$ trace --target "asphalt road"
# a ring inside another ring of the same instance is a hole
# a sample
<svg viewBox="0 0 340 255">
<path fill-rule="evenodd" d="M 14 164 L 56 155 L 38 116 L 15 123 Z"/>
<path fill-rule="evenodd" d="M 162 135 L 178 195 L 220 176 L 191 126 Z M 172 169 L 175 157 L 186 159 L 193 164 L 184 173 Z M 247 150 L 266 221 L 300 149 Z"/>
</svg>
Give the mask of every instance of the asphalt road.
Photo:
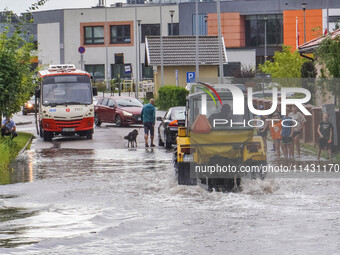
<svg viewBox="0 0 340 255">
<path fill-rule="evenodd" d="M 134 125 L 127 127 L 116 127 L 115 124 L 104 123 L 99 127 L 95 126 L 93 138 L 92 140 L 88 140 L 84 137 L 75 136 L 71 137 L 60 136 L 53 139 L 52 142 L 45 142 L 42 138 L 38 136 L 36 131 L 34 114 L 29 114 L 25 116 L 20 112 L 13 117 L 13 119 L 17 124 L 17 131 L 19 131 L 31 133 L 36 136 L 34 144 L 34 149 L 38 150 L 56 147 L 58 148 L 77 149 L 112 149 L 127 148 L 127 141 L 123 137 L 136 128 L 139 133 L 137 140 L 137 144 L 138 148 L 144 148 L 144 133 L 142 125 Z M 154 143 L 158 145 L 158 136 L 157 129 L 160 122 L 157 121 L 155 127 L 155 136 Z M 165 113 L 164 111 L 157 111 L 156 116 L 163 117 Z"/>
</svg>

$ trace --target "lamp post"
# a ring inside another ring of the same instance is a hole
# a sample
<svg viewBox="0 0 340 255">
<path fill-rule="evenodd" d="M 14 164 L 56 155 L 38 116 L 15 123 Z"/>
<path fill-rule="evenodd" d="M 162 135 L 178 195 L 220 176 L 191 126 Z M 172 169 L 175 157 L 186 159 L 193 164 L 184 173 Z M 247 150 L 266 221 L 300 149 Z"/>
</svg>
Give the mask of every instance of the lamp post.
<svg viewBox="0 0 340 255">
<path fill-rule="evenodd" d="M 301 6 L 303 10 L 304 27 L 304 43 L 306 43 L 306 28 L 305 13 L 307 5 L 307 3 L 302 3 Z"/>
<path fill-rule="evenodd" d="M 140 47 L 141 41 L 141 20 L 137 20 L 138 26 L 138 36 L 137 40 L 138 46 L 138 59 L 139 79 L 140 83 L 142 80 L 142 74 L 141 57 L 141 51 Z M 138 95 L 138 90 L 137 93 Z M 139 86 L 138 87 L 139 89 Z"/>
<path fill-rule="evenodd" d="M 205 29 L 205 35 L 209 34 L 207 32 L 207 26 L 208 16 L 206 15 L 204 15 Z"/>
<path fill-rule="evenodd" d="M 220 5 L 220 0 L 217 0 L 217 12 L 218 30 L 218 38 L 219 56 L 219 73 L 220 71 L 219 83 L 222 84 L 224 80 L 224 72 L 223 63 L 222 46 L 222 41 L 221 24 L 221 17 L 220 12 L 221 14 Z"/>
<path fill-rule="evenodd" d="M 105 32 L 104 30 L 105 38 L 105 53 L 106 57 L 105 64 L 105 72 L 106 88 L 109 89 L 109 88 L 110 70 L 108 54 L 109 35 L 108 30 L 109 28 L 107 27 L 108 25 L 107 13 L 106 0 L 105 1 L 104 11 L 105 13 L 105 27 L 104 25 Z"/>
<path fill-rule="evenodd" d="M 138 46 L 137 44 L 139 43 L 138 36 L 138 29 L 137 12 L 137 0 L 135 0 L 135 21 L 134 25 L 135 33 L 135 58 L 136 56 L 135 69 L 134 75 L 135 77 L 135 97 L 138 98 L 138 94 L 139 76 L 139 63 L 138 50 Z"/>
<path fill-rule="evenodd" d="M 266 63 L 267 59 L 267 21 L 268 17 L 266 16 L 264 16 L 265 27 L 264 38 L 265 43 L 264 48 L 264 56 L 265 54 L 264 58 Z"/>
<path fill-rule="evenodd" d="M 196 0 L 195 3 L 195 39 L 196 59 L 195 57 L 195 82 L 197 83 L 199 80 L 199 26 L 198 21 L 199 23 L 198 4 L 199 0 Z"/>
<path fill-rule="evenodd" d="M 162 25 L 163 27 L 162 22 L 162 0 L 159 1 L 160 9 L 160 46 L 161 68 L 161 85 L 163 88 L 164 84 L 164 74 L 163 57 L 163 38 L 162 31 L 163 33 Z"/>
<path fill-rule="evenodd" d="M 173 18 L 175 11 L 176 10 L 169 10 L 170 15 L 171 19 L 171 32 L 170 30 L 171 34 L 169 35 L 173 36 L 174 35 L 173 26 Z"/>
</svg>

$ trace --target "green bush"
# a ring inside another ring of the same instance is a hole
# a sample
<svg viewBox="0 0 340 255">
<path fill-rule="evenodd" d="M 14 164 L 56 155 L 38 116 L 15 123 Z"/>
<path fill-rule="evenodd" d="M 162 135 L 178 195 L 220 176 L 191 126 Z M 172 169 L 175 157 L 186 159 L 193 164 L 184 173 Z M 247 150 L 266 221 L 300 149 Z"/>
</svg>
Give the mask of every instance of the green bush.
<svg viewBox="0 0 340 255">
<path fill-rule="evenodd" d="M 185 106 L 186 104 L 186 97 L 189 93 L 189 91 L 184 88 L 171 85 L 166 85 L 168 86 L 161 87 L 158 92 L 159 97 L 158 98 L 156 102 L 159 109 L 162 110 L 166 110 L 172 107 L 179 106 Z"/>
</svg>

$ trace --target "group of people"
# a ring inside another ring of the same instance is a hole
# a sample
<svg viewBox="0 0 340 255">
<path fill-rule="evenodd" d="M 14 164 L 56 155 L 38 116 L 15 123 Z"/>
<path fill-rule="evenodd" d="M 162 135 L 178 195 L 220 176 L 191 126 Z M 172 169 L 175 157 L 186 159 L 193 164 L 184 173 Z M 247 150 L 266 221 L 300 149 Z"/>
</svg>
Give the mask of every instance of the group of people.
<svg viewBox="0 0 340 255">
<path fill-rule="evenodd" d="M 265 150 L 267 150 L 267 143 L 266 139 L 269 131 L 274 144 L 274 150 L 277 157 L 281 157 L 281 149 L 285 159 L 294 159 L 294 151 L 296 146 L 297 157 L 300 157 L 300 140 L 303 128 L 306 120 L 302 113 L 299 112 L 296 106 L 293 106 L 291 112 L 286 116 L 281 117 L 281 116 L 278 112 L 274 112 L 270 118 L 274 121 L 266 121 L 267 117 L 263 116 L 260 117 L 264 124 L 261 128 L 258 128 L 258 134 L 263 138 Z M 323 121 L 320 122 L 317 130 L 319 137 L 319 145 L 318 160 L 320 160 L 321 151 L 326 149 L 329 153 L 330 160 L 332 157 L 332 145 L 333 127 L 330 121 L 327 113 L 323 113 Z M 282 123 L 284 120 L 284 126 Z"/>
</svg>

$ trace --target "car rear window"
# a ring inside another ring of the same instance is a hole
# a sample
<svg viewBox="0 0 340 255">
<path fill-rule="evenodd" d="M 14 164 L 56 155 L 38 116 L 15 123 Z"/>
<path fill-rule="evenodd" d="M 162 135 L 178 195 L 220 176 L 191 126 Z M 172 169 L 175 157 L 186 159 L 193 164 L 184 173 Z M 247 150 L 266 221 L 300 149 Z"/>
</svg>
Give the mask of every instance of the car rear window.
<svg viewBox="0 0 340 255">
<path fill-rule="evenodd" d="M 185 108 L 181 109 L 183 108 L 175 108 L 172 110 L 171 117 L 172 119 L 177 120 L 184 120 L 185 118 Z"/>
</svg>

